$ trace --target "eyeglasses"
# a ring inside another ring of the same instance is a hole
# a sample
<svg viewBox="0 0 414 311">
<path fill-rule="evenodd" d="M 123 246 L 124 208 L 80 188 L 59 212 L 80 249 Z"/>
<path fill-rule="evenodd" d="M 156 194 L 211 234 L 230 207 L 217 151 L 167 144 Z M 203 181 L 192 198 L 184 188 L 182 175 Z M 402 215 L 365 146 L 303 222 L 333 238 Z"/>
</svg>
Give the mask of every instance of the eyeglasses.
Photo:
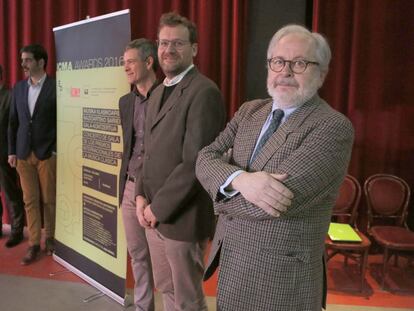
<svg viewBox="0 0 414 311">
<path fill-rule="evenodd" d="M 299 74 L 303 73 L 307 68 L 309 64 L 314 65 L 319 65 L 319 63 L 318 62 L 303 60 L 305 59 L 290 60 L 286 60 L 276 57 L 267 60 L 269 68 L 273 71 L 276 72 L 281 72 L 284 68 L 287 62 L 289 65 L 290 70 L 294 73 Z"/>
<path fill-rule="evenodd" d="M 171 44 L 172 47 L 177 50 L 182 50 L 186 44 L 190 43 L 190 41 L 183 40 L 179 39 L 173 40 L 166 40 L 162 39 L 164 40 L 157 40 L 158 47 L 161 49 L 167 49 L 167 47 Z"/>
</svg>

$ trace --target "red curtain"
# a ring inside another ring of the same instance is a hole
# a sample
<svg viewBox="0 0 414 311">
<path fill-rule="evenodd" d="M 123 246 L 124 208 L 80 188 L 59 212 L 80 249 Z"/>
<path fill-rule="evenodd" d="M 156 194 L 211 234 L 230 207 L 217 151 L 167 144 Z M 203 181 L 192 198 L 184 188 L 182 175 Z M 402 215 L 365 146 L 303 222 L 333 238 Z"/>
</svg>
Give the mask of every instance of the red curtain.
<svg viewBox="0 0 414 311">
<path fill-rule="evenodd" d="M 414 24 L 414 0 L 340 0 L 336 1 L 326 0 L 314 0 L 313 30 L 324 33 L 330 42 L 333 53 L 331 68 L 321 94 L 333 107 L 347 115 L 353 123 L 356 131 L 356 137 L 349 172 L 363 182 L 371 175 L 377 173 L 388 173 L 397 175 L 405 179 L 414 190 L 414 38 L 413 34 Z M 414 214 L 411 210 L 410 225 L 414 229 Z"/>
<path fill-rule="evenodd" d="M 175 11 L 194 21 L 198 27 L 199 35 L 199 53 L 195 61 L 200 71 L 216 82 L 223 93 L 229 117 L 236 111 L 242 99 L 244 70 L 247 5 L 247 0 L 95 0 L 0 0 L 0 62 L 5 70 L 6 84 L 11 86 L 24 77 L 19 65 L 20 59 L 19 51 L 22 46 L 32 43 L 39 43 L 45 46 L 49 54 L 50 62 L 47 68 L 49 74 L 54 75 L 55 69 L 55 52 L 52 28 L 84 19 L 88 16 L 93 17 L 128 8 L 131 10 L 131 28 L 132 38 L 145 37 L 156 40 L 158 22 L 161 15 L 166 12 Z"/>
</svg>

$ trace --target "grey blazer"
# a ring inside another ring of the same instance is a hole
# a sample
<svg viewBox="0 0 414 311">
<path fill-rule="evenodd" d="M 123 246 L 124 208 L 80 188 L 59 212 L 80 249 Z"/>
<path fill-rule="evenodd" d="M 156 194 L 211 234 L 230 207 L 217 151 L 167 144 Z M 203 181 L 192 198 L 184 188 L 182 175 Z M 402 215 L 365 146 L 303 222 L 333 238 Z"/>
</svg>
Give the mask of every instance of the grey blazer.
<svg viewBox="0 0 414 311">
<path fill-rule="evenodd" d="M 122 159 L 119 177 L 119 204 L 123 203 L 122 202 L 123 194 L 126 182 L 126 178 L 129 161 L 131 154 L 132 146 L 133 126 L 134 112 L 135 96 L 133 92 L 130 92 L 120 98 L 119 102 L 119 106 L 120 116 L 123 134 L 123 148 Z"/>
<path fill-rule="evenodd" d="M 199 241 L 213 235 L 214 226 L 214 216 L 211 198 L 199 183 L 195 175 L 195 164 L 198 152 L 205 146 L 211 143 L 223 127 L 225 122 L 225 111 L 221 94 L 216 85 L 193 67 L 175 88 L 160 110 L 164 86 L 160 85 L 153 91 L 148 104 L 144 135 L 145 155 L 142 176 L 136 184 L 136 194 L 145 196 L 150 203 L 152 211 L 160 223 L 157 228 L 161 234 L 170 239 L 184 241 Z"/>
<path fill-rule="evenodd" d="M 324 295 L 324 270 L 323 264 L 324 240 L 330 221 L 331 210 L 339 188 L 347 169 L 353 142 L 353 128 L 350 121 L 317 96 L 316 96 L 299 108 L 277 129 L 248 169 L 249 159 L 266 118 L 270 113 L 272 100 L 257 100 L 245 103 L 214 142 L 201 151 L 197 160 L 196 175 L 215 203 L 215 211 L 219 218 L 205 277 L 208 278 L 220 263 L 217 304 L 220 311 L 229 310 L 320 311 Z M 239 194 L 230 199 L 224 199 L 218 189 L 234 171 L 239 170 L 262 171 L 273 173 L 286 173 L 290 175 L 284 183 L 292 190 L 295 196 L 290 208 L 278 218 L 273 218 L 246 200 Z M 229 163 L 224 162 L 221 157 L 230 148 L 234 149 Z"/>
</svg>

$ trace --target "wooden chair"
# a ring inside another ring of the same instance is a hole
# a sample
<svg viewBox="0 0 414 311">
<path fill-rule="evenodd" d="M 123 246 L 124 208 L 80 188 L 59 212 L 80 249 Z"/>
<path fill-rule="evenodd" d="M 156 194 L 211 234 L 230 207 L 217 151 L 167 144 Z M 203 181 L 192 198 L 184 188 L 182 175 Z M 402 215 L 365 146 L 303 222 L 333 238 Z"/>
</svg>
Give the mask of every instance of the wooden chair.
<svg viewBox="0 0 414 311">
<path fill-rule="evenodd" d="M 385 290 L 385 281 L 388 270 L 388 263 L 390 258 L 395 254 L 395 264 L 398 265 L 398 256 L 403 256 L 412 257 L 414 254 L 414 232 L 410 231 L 406 223 L 408 212 L 408 205 L 410 197 L 410 189 L 407 183 L 402 179 L 396 176 L 388 174 L 375 174 L 367 179 L 364 185 L 364 190 L 367 202 L 368 210 L 368 232 L 384 250 L 381 288 Z"/>
<path fill-rule="evenodd" d="M 354 261 L 359 265 L 360 271 L 360 291 L 363 292 L 365 288 L 365 280 L 368 258 L 368 251 L 371 244 L 370 240 L 363 233 L 358 230 L 356 223 L 358 213 L 357 212 L 361 196 L 361 187 L 358 181 L 352 175 L 347 175 L 344 180 L 340 188 L 339 194 L 334 207 L 331 221 L 350 224 L 362 240 L 360 243 L 338 242 L 334 242 L 327 236 L 325 240 L 325 244 L 327 257 L 327 261 L 338 254 L 344 255 L 344 265 L 347 266 L 349 258 Z"/>
</svg>

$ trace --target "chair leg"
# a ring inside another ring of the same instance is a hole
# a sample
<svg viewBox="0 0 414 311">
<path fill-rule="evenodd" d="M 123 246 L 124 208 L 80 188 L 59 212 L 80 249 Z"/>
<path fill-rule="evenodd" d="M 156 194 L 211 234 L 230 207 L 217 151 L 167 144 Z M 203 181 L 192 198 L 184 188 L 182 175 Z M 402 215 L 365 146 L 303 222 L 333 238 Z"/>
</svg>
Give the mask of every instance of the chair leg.
<svg viewBox="0 0 414 311">
<path fill-rule="evenodd" d="M 367 249 L 362 253 L 361 264 L 361 284 L 360 289 L 361 287 L 361 292 L 364 292 L 365 286 L 365 278 L 368 261 L 368 249 Z"/>
<path fill-rule="evenodd" d="M 395 254 L 394 257 L 394 266 L 397 267 L 398 267 L 398 254 Z"/>
<path fill-rule="evenodd" d="M 326 263 L 327 262 L 337 254 L 338 254 L 338 251 L 332 251 L 329 253 L 327 249 L 325 252 Z"/>
<path fill-rule="evenodd" d="M 384 248 L 383 263 L 383 271 L 382 276 L 381 289 L 385 290 L 385 280 L 387 272 L 387 265 L 389 258 L 389 253 L 387 248 Z"/>
</svg>

